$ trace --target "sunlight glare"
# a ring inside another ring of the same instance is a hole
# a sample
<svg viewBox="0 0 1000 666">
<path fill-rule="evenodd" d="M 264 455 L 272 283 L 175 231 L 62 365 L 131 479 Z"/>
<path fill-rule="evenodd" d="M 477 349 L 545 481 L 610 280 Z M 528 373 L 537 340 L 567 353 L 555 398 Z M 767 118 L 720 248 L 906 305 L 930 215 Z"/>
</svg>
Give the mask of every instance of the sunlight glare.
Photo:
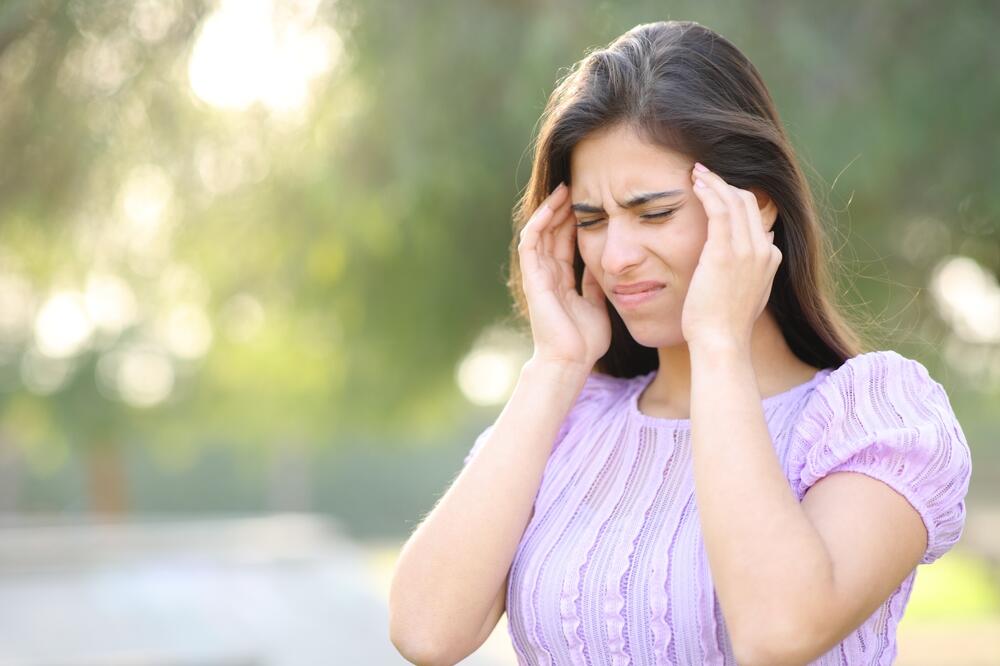
<svg viewBox="0 0 1000 666">
<path fill-rule="evenodd" d="M 333 66 L 341 47 L 339 36 L 328 26 L 314 23 L 316 3 L 276 4 L 271 0 L 222 0 L 219 6 L 204 20 L 189 60 L 188 75 L 192 90 L 202 101 L 219 108 L 243 110 L 260 101 L 272 111 L 295 111 L 308 103 L 310 83 Z"/>
<path fill-rule="evenodd" d="M 962 256 L 950 256 L 944 258 L 931 273 L 930 289 L 942 318 L 949 322 L 953 330 L 962 340 L 972 343 L 1000 343 L 1000 287 L 994 274 L 970 257 Z"/>
<path fill-rule="evenodd" d="M 173 306 L 161 316 L 157 323 L 158 337 L 170 352 L 176 357 L 189 360 L 200 358 L 206 354 L 211 345 L 213 337 L 212 326 L 206 313 L 201 307 L 192 303 L 182 303 Z"/>
<path fill-rule="evenodd" d="M 515 331 L 497 326 L 487 328 L 478 338 L 472 349 L 461 362 L 456 371 L 456 383 L 463 394 L 471 403 L 485 406 L 501 404 L 510 398 L 522 366 L 528 359 L 530 351 L 523 337 Z"/>
<path fill-rule="evenodd" d="M 116 275 L 92 272 L 87 277 L 84 295 L 87 311 L 91 319 L 102 332 L 109 337 L 115 336 L 136 320 L 138 307 L 135 295 L 127 282 Z"/>
<path fill-rule="evenodd" d="M 145 344 L 137 344 L 123 349 L 117 349 L 102 356 L 97 367 L 99 383 L 102 393 L 121 400 L 135 407 L 152 407 L 161 403 L 168 398 L 174 388 L 175 376 L 173 365 L 168 354 L 156 346 Z"/>
<path fill-rule="evenodd" d="M 65 358 L 73 356 L 80 352 L 89 342 L 94 331 L 94 325 L 88 314 L 83 296 L 75 291 L 64 290 L 53 293 L 41 307 L 35 320 L 35 337 L 38 348 L 42 354 L 55 358 Z"/>
</svg>

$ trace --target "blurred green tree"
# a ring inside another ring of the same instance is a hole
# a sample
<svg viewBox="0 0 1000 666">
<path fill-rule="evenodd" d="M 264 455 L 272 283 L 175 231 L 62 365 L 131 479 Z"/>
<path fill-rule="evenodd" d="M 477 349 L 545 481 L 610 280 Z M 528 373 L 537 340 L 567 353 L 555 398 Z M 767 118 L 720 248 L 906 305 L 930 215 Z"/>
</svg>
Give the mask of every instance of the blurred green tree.
<svg viewBox="0 0 1000 666">
<path fill-rule="evenodd" d="M 455 367 L 482 328 L 509 312 L 504 280 L 512 206 L 529 172 L 531 134 L 549 90 L 575 59 L 639 22 L 675 18 L 695 19 L 725 34 L 758 64 L 805 162 L 811 166 L 837 247 L 853 248 L 843 286 L 888 324 L 881 334 L 895 349 L 912 334 L 916 356 L 949 332 L 921 289 L 938 260 L 950 253 L 967 255 L 994 274 L 1000 267 L 995 117 L 1000 91 L 979 76 L 1000 66 L 995 4 L 966 2 L 944 20 L 931 4 L 825 6 L 784 3 L 724 8 L 692 2 L 425 2 L 362 1 L 12 0 L 0 8 L 0 356 L 2 440 L 41 465 L 67 445 L 91 452 L 92 504 L 99 510 L 121 511 L 128 503 L 120 455 L 125 446 L 151 446 L 169 456 L 220 440 L 263 454 L 290 443 L 346 441 L 358 435 L 433 434 L 468 408 L 454 387 Z"/>
</svg>

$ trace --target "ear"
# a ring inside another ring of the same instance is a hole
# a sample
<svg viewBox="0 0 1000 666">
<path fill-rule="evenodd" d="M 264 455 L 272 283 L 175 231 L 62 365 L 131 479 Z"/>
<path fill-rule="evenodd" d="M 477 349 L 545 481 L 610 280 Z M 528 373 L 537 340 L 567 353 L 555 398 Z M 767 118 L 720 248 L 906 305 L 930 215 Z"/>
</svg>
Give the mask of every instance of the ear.
<svg viewBox="0 0 1000 666">
<path fill-rule="evenodd" d="M 765 232 L 770 232 L 777 218 L 778 210 L 773 200 L 767 193 L 758 188 L 749 188 L 755 194 L 760 211 L 764 229 Z"/>
</svg>

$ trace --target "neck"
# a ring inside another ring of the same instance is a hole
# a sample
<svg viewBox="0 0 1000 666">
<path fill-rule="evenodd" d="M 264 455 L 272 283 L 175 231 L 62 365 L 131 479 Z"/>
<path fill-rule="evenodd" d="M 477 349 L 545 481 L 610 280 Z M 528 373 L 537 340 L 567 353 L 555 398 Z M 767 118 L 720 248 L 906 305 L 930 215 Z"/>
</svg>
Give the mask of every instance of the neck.
<svg viewBox="0 0 1000 666">
<path fill-rule="evenodd" d="M 796 357 L 788 345 L 769 308 L 765 309 L 755 323 L 751 335 L 750 349 L 751 361 L 762 397 L 780 393 L 809 379 L 815 370 Z M 668 406 L 678 412 L 689 412 L 691 384 L 691 371 L 689 347 L 684 341 L 680 345 L 658 348 L 659 369 L 653 381 L 644 392 L 644 398 L 647 402 Z"/>
</svg>

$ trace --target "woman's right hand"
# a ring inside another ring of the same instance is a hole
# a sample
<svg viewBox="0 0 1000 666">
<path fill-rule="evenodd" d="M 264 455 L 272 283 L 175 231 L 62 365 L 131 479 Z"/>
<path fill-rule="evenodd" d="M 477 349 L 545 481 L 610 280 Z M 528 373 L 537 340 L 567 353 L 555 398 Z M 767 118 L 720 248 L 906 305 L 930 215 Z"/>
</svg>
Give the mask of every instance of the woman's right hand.
<svg viewBox="0 0 1000 666">
<path fill-rule="evenodd" d="M 611 340 L 611 325 L 606 306 L 606 298 L 594 275 L 585 267 L 582 280 L 582 296 L 576 292 L 573 264 L 576 241 L 575 218 L 572 213 L 569 187 L 561 183 L 533 213 L 521 231 L 518 249 L 523 288 L 527 302 L 534 345 L 533 360 L 546 361 L 579 366 L 587 373 L 607 351 Z"/>
</svg>

